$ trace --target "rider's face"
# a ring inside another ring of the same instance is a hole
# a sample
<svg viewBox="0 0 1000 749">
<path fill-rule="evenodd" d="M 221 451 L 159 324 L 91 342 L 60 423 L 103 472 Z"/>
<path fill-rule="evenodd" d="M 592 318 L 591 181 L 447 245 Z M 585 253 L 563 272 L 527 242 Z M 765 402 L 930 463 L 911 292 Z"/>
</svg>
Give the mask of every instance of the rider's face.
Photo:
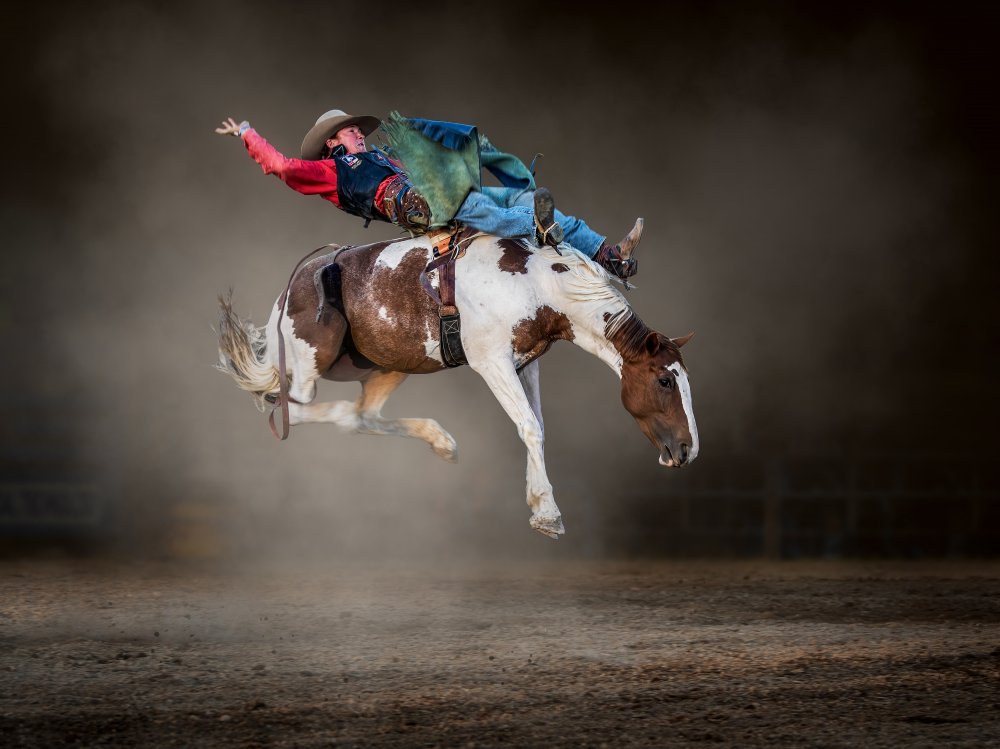
<svg viewBox="0 0 1000 749">
<path fill-rule="evenodd" d="M 338 131 L 334 136 L 326 141 L 327 147 L 331 149 L 339 145 L 343 145 L 348 154 L 353 154 L 366 152 L 365 135 L 357 125 L 351 125 Z"/>
</svg>

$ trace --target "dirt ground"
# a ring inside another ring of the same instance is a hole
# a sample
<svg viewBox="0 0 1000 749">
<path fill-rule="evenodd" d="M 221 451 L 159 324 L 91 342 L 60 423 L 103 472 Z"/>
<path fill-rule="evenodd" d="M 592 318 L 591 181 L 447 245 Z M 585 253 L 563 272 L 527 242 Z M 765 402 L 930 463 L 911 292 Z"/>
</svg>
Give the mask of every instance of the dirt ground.
<svg viewBox="0 0 1000 749">
<path fill-rule="evenodd" d="M 445 571 L 330 569 L 322 571 L 226 574 L 152 565 L 0 562 L 0 745 L 7 747 L 108 746 L 248 747 L 267 746 L 677 746 L 693 744 L 850 747 L 997 746 L 1000 731 L 1000 563 L 559 563 Z"/>
</svg>

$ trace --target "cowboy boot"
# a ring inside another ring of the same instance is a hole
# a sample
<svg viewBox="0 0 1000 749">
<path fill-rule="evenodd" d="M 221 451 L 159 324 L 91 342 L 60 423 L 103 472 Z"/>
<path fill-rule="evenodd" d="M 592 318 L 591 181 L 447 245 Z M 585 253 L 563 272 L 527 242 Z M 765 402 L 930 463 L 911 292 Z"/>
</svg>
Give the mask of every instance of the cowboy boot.
<svg viewBox="0 0 1000 749">
<path fill-rule="evenodd" d="M 633 228 L 619 243 L 612 245 L 604 242 L 593 259 L 610 273 L 623 281 L 637 273 L 637 260 L 631 256 L 640 240 L 644 223 L 642 218 L 638 218 Z"/>
<path fill-rule="evenodd" d="M 564 232 L 561 226 L 555 220 L 555 208 L 554 199 L 548 189 L 544 188 L 534 190 L 534 209 L 537 243 L 541 245 L 546 244 L 556 249 L 564 238 Z"/>
</svg>

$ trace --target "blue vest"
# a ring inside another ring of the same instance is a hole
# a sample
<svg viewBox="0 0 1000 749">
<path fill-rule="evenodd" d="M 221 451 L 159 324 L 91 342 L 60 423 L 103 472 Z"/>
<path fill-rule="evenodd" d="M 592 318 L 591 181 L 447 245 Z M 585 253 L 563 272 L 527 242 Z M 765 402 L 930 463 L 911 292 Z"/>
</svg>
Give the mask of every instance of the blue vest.
<svg viewBox="0 0 1000 749">
<path fill-rule="evenodd" d="M 337 174 L 337 190 L 340 203 L 340 208 L 351 214 L 370 220 L 389 221 L 373 206 L 378 186 L 387 178 L 397 174 L 403 174 L 402 170 L 392 164 L 383 152 L 376 148 L 357 154 L 347 154 L 342 145 L 333 150 L 331 158 L 335 162 Z"/>
</svg>

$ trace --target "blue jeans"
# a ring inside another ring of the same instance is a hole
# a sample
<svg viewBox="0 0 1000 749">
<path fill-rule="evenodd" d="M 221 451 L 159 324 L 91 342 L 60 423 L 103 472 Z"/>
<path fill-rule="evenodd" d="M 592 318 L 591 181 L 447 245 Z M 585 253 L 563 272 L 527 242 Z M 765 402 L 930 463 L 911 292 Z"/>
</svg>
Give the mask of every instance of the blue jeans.
<svg viewBox="0 0 1000 749">
<path fill-rule="evenodd" d="M 469 194 L 455 215 L 454 219 L 477 230 L 503 237 L 533 237 L 535 232 L 533 194 L 530 190 L 489 186 L 484 186 L 481 192 L 475 190 Z M 594 258 L 606 238 L 596 233 L 583 220 L 564 214 L 556 208 L 555 219 L 563 229 L 566 242 L 586 256 Z"/>
</svg>

